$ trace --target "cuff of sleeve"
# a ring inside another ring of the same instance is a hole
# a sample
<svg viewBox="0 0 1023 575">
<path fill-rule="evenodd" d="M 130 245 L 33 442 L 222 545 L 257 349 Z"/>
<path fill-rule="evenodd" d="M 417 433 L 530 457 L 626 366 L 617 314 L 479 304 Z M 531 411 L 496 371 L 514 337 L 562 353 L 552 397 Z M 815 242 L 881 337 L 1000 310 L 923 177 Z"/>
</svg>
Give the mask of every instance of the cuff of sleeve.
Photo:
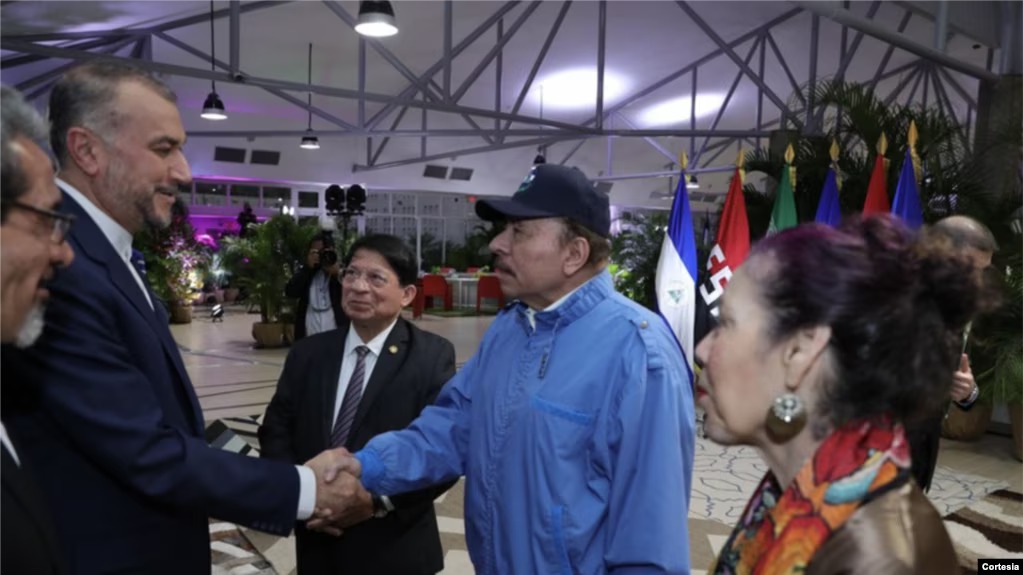
<svg viewBox="0 0 1023 575">
<path fill-rule="evenodd" d="M 970 395 L 966 399 L 957 402 L 961 407 L 966 408 L 971 406 L 975 403 L 979 396 L 979 386 L 974 385 L 973 389 Z"/>
<path fill-rule="evenodd" d="M 379 484 L 384 478 L 386 470 L 383 463 L 375 452 L 371 450 L 363 450 L 354 454 L 354 457 L 359 460 L 361 467 L 361 481 L 364 487 L 369 491 L 375 493 L 379 493 Z"/>
<path fill-rule="evenodd" d="M 315 510 L 316 496 L 316 476 L 310 468 L 303 466 L 295 466 L 299 476 L 300 484 L 300 492 L 296 516 L 298 521 L 304 521 L 310 518 Z"/>
</svg>

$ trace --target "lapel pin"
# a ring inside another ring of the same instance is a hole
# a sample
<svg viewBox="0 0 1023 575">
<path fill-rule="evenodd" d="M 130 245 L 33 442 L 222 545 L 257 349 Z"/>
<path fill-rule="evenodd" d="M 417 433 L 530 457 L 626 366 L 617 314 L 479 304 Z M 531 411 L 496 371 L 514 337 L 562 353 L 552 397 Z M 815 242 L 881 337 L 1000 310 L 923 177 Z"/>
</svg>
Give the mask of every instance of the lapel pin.
<svg viewBox="0 0 1023 575">
<path fill-rule="evenodd" d="M 396 354 L 398 351 L 398 347 L 394 345 L 393 345 L 389 347 L 389 352 L 392 354 Z"/>
</svg>

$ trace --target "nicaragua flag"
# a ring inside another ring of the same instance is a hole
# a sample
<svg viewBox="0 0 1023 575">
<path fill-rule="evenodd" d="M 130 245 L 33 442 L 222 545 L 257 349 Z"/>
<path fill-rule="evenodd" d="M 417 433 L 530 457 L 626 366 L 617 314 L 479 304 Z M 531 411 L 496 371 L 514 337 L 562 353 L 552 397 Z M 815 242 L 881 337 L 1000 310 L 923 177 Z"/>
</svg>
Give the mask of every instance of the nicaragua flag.
<svg viewBox="0 0 1023 575">
<path fill-rule="evenodd" d="M 685 172 L 683 168 L 673 202 L 669 222 L 661 249 L 655 280 L 658 309 L 667 322 L 681 347 L 691 377 L 693 366 L 693 337 L 696 299 L 695 292 L 697 273 L 697 253 Z"/>
<path fill-rule="evenodd" d="M 923 223 L 922 210 L 918 193 L 916 178 L 911 149 L 907 148 L 891 209 L 891 213 L 903 219 L 910 228 L 919 229 Z"/>
<path fill-rule="evenodd" d="M 832 166 L 827 173 L 815 218 L 815 222 L 837 227 L 841 222 L 841 214 L 839 202 L 836 171 Z"/>
</svg>

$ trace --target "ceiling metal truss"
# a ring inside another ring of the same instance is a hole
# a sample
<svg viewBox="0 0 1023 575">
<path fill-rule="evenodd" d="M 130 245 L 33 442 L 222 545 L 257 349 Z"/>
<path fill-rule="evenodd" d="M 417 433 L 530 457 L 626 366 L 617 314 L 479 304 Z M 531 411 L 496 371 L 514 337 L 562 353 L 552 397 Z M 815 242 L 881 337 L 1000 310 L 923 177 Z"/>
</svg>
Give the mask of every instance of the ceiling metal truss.
<svg viewBox="0 0 1023 575">
<path fill-rule="evenodd" d="M 501 90 L 496 88 L 493 109 L 465 106 L 459 102 L 493 63 L 497 86 L 501 86 L 504 48 L 543 3 L 539 0 L 525 4 L 506 30 L 504 20 L 521 2 L 506 1 L 456 45 L 452 40 L 453 1 L 444 0 L 443 56 L 418 76 L 378 40 L 359 37 L 358 86 L 354 89 L 300 83 L 248 75 L 243 70 L 240 38 L 242 14 L 288 4 L 277 1 L 242 3 L 232 0 L 228 8 L 215 11 L 212 18 L 229 18 L 230 45 L 228 61 L 218 60 L 169 34 L 175 29 L 206 22 L 210 15 L 201 14 L 139 29 L 3 36 L 0 48 L 18 53 L 0 60 L 0 69 L 9 69 L 51 58 L 70 61 L 22 82 L 16 87 L 33 99 L 45 94 L 60 75 L 78 61 L 100 58 L 128 59 L 153 72 L 249 86 L 263 90 L 325 120 L 338 129 L 316 131 L 318 136 L 367 138 L 366 164 L 353 166 L 354 171 L 375 170 L 440 159 L 525 147 L 545 147 L 561 143 L 571 145 L 560 163 L 568 162 L 588 140 L 608 138 L 609 166 L 613 138 L 643 138 L 657 152 L 673 162 L 676 156 L 655 138 L 669 136 L 688 139 L 693 171 L 713 171 L 712 163 L 735 143 L 748 142 L 756 145 L 777 126 L 815 133 L 823 123 L 824 110 L 815 105 L 812 90 L 808 99 L 771 31 L 804 11 L 813 15 L 809 20 L 809 85 L 816 83 L 821 16 L 843 24 L 840 62 L 834 78 L 842 79 L 866 34 L 890 44 L 869 83 L 872 87 L 889 78 L 902 75 L 896 87 L 886 98 L 887 103 L 898 101 L 909 89 L 907 101 L 913 101 L 922 87 L 922 101 L 926 106 L 931 100 L 950 115 L 957 116 L 948 88 L 968 107 L 962 141 L 968 142 L 978 98 L 949 73 L 950 69 L 985 82 L 999 77 L 991 71 L 992 51 L 988 53 L 987 69 L 951 57 L 943 51 L 948 24 L 947 11 L 935 16 L 935 48 L 924 46 L 902 35 L 914 13 L 907 5 L 895 32 L 872 21 L 882 2 L 874 0 L 864 18 L 839 7 L 839 3 L 795 1 L 792 9 L 732 40 L 723 39 L 689 1 L 677 0 L 677 7 L 716 45 L 716 49 L 606 107 L 603 96 L 608 0 L 599 0 L 597 35 L 597 99 L 593 116 L 578 125 L 519 113 L 573 2 L 563 2 L 508 113 L 502 111 Z M 621 112 L 630 104 L 687 75 L 691 75 L 691 110 L 688 129 L 639 129 Z M 724 54 L 739 69 L 722 104 L 709 129 L 696 129 L 696 100 L 699 68 Z M 756 127 L 747 130 L 717 129 L 729 102 L 743 78 L 757 86 Z M 366 91 L 366 49 L 373 49 L 409 83 L 395 95 Z M 452 86 L 452 64 L 469 46 L 495 30 L 497 40 L 460 85 Z M 152 43 L 155 38 L 215 66 L 210 70 L 152 61 Z M 288 92 L 307 93 L 358 101 L 358 117 L 345 119 L 304 101 Z M 190 137 L 297 137 L 306 134 L 304 130 L 201 130 L 190 132 Z M 768 49 L 779 64 L 796 100 L 788 103 L 764 81 L 765 55 Z M 421 138 L 419 155 L 380 162 L 391 137 Z M 428 154 L 427 139 L 446 137 L 480 137 L 482 145 Z M 428 128 L 428 115 L 430 111 L 459 115 L 468 124 L 465 129 Z M 890 70 L 886 69 L 896 47 L 917 55 L 921 58 Z M 352 28 L 357 20 L 335 0 L 322 0 L 325 7 Z M 421 110 L 421 129 L 397 129 L 409 109 Z M 366 102 L 384 103 L 379 111 L 367 118 Z M 767 103 L 780 117 L 765 120 L 765 99 Z M 744 58 L 735 49 L 753 40 Z M 481 127 L 479 120 L 492 120 L 492 128 Z M 857 31 L 851 42 L 847 42 L 848 28 Z M 117 54 L 131 45 L 130 55 Z M 390 129 L 382 124 L 391 117 Z"/>
</svg>

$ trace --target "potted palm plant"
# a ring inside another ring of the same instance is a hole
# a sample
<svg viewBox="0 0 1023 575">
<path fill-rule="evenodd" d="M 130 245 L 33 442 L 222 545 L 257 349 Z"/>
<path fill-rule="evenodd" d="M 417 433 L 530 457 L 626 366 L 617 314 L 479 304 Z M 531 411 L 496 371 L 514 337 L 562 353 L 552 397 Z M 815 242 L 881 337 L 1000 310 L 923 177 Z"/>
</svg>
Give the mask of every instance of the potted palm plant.
<svg viewBox="0 0 1023 575">
<path fill-rule="evenodd" d="M 233 283 L 246 290 L 250 299 L 258 308 L 261 321 L 253 323 L 252 334 L 258 348 L 286 346 L 286 314 L 290 303 L 284 293 L 285 286 L 293 273 L 297 262 L 303 258 L 309 242 L 317 230 L 310 226 L 300 226 L 290 216 L 276 216 L 261 224 L 251 225 L 245 237 L 224 238 L 224 266 L 232 273 Z"/>
<path fill-rule="evenodd" d="M 171 323 L 190 323 L 192 298 L 202 286 L 204 274 L 208 271 L 211 259 L 211 250 L 195 239 L 195 230 L 188 220 L 187 207 L 179 201 L 173 205 L 171 223 L 167 228 L 160 230 L 147 230 L 139 234 L 133 242 L 144 257 L 148 281 L 154 292 L 168 308 Z"/>
</svg>

